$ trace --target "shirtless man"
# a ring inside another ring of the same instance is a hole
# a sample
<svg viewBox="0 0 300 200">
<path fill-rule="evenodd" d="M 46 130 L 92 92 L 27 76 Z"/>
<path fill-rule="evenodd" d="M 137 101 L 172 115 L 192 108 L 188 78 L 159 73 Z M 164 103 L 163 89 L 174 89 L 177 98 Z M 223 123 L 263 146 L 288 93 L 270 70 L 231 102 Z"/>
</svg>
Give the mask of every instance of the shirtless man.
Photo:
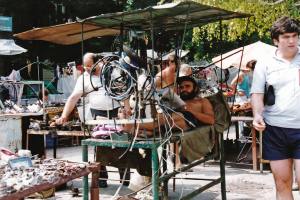
<svg viewBox="0 0 300 200">
<path fill-rule="evenodd" d="M 179 87 L 178 91 L 181 98 L 185 103 L 185 106 L 177 111 L 171 114 L 171 119 L 164 116 L 164 114 L 158 114 L 158 122 L 155 127 L 152 123 L 143 123 L 139 125 L 139 129 L 142 130 L 151 131 L 159 126 L 166 124 L 168 122 L 172 122 L 179 128 L 184 130 L 188 130 L 203 125 L 211 125 L 215 123 L 213 108 L 211 104 L 208 99 L 197 96 L 199 89 L 195 80 L 191 77 L 188 76 L 178 77 L 177 82 Z M 128 132 L 132 132 L 133 125 L 125 125 L 124 130 Z"/>
</svg>

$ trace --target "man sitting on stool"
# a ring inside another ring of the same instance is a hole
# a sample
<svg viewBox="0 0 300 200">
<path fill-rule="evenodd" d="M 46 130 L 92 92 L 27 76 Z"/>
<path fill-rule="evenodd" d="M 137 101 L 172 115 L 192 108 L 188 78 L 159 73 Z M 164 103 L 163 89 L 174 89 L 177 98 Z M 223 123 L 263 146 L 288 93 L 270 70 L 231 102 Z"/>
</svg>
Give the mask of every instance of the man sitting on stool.
<svg viewBox="0 0 300 200">
<path fill-rule="evenodd" d="M 179 87 L 178 91 L 181 99 L 185 102 L 185 106 L 177 111 L 171 114 L 172 120 L 177 127 L 184 130 L 188 130 L 203 125 L 212 125 L 215 121 L 213 108 L 211 104 L 208 99 L 199 97 L 198 95 L 199 89 L 195 80 L 191 77 L 188 76 L 178 77 L 177 82 Z M 140 130 L 145 130 L 151 132 L 153 131 L 153 129 L 165 124 L 169 121 L 164 115 L 165 114 L 158 113 L 158 124 L 155 126 L 153 126 L 153 123 L 143 123 L 139 125 Z M 128 132 L 132 132 L 133 125 L 129 124 L 124 126 L 124 130 Z"/>
</svg>

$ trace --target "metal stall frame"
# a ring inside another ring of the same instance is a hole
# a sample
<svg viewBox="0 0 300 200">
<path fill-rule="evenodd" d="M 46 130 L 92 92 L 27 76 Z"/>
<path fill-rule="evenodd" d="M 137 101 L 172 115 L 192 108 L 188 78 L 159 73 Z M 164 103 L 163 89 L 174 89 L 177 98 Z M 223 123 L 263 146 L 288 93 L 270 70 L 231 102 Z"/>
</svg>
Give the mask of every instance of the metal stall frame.
<svg viewBox="0 0 300 200">
<path fill-rule="evenodd" d="M 84 48 L 83 41 L 92 37 L 110 35 L 116 35 L 124 31 L 140 29 L 140 30 L 151 31 L 152 49 L 152 63 L 154 59 L 154 31 L 161 30 L 167 31 L 176 30 L 184 30 L 214 22 L 236 18 L 249 18 L 251 15 L 243 13 L 234 12 L 202 4 L 192 1 L 181 1 L 183 2 L 170 3 L 157 6 L 153 6 L 142 9 L 122 12 L 102 14 L 97 16 L 93 16 L 77 22 L 49 27 L 45 27 L 41 29 L 35 29 L 22 33 L 13 35 L 21 39 L 44 40 L 60 44 L 73 44 L 82 41 L 82 54 L 83 56 Z M 221 176 L 222 177 L 212 184 L 214 185 L 221 182 L 222 195 L 222 199 L 226 199 L 225 172 L 225 163 L 224 156 L 223 135 L 220 136 L 220 146 L 221 158 L 220 162 Z M 158 173 L 153 173 L 157 176 L 153 176 L 153 189 L 154 199 L 158 200 L 158 182 L 165 182 L 169 177 L 158 177 Z M 89 143 L 89 139 L 86 141 L 82 141 L 83 149 L 83 161 L 87 161 L 87 156 L 86 151 L 88 145 L 96 146 L 95 142 Z M 151 149 L 156 151 L 157 143 L 164 144 L 167 142 L 158 138 L 152 138 L 152 144 Z M 88 199 L 88 177 L 84 176 L 84 200 Z M 204 188 L 197 191 L 197 194 L 213 186 L 209 185 Z M 195 166 L 203 162 L 198 162 L 192 163 L 191 167 Z M 156 160 L 155 153 L 151 161 Z M 181 48 L 184 41 L 184 36 L 181 43 Z M 155 169 L 156 162 L 152 164 Z M 140 144 L 133 144 L 133 147 Z M 204 161 L 210 157 L 206 157 Z M 49 34 L 51 29 L 52 30 L 51 34 Z"/>
</svg>

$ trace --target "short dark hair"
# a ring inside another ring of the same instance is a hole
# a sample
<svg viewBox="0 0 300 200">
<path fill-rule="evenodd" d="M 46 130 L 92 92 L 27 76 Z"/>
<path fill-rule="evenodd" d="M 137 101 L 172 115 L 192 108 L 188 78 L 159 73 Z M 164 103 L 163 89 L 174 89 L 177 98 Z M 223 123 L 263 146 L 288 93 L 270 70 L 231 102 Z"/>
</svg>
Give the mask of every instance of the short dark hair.
<svg viewBox="0 0 300 200">
<path fill-rule="evenodd" d="M 41 89 L 38 94 L 38 97 L 41 101 L 43 98 L 43 94 Z M 45 88 L 44 91 L 44 95 L 47 96 L 49 95 L 49 93 L 48 89 Z"/>
<path fill-rule="evenodd" d="M 257 62 L 257 60 L 253 60 L 249 61 L 246 65 L 246 68 L 253 70 L 255 69 L 255 66 Z"/>
<path fill-rule="evenodd" d="M 294 33 L 294 32 L 298 34 L 298 36 L 300 32 L 299 21 L 295 19 L 289 18 L 291 17 L 284 16 L 275 21 L 272 26 L 270 30 L 271 34 L 271 39 L 274 40 L 272 39 L 278 40 L 279 36 L 280 35 L 286 33 Z"/>
<path fill-rule="evenodd" d="M 196 81 L 193 77 L 189 76 L 180 76 L 182 77 L 178 77 L 177 79 L 177 83 L 179 86 L 182 82 L 186 81 L 189 81 L 193 83 L 194 89 L 194 91 L 198 93 L 200 89 Z"/>
</svg>

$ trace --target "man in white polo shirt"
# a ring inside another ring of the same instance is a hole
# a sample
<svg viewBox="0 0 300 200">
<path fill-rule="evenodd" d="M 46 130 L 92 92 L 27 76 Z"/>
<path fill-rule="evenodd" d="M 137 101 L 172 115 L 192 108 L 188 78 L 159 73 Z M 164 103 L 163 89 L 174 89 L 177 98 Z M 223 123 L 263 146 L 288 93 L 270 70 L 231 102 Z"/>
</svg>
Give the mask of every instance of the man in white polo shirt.
<svg viewBox="0 0 300 200">
<path fill-rule="evenodd" d="M 117 117 L 118 111 L 119 106 L 120 108 L 120 103 L 114 100 L 106 94 L 104 87 L 101 87 L 100 79 L 99 77 L 101 69 L 103 63 L 99 63 L 94 72 L 91 72 L 93 66 L 95 61 L 95 55 L 97 54 L 91 53 L 86 53 L 83 58 L 83 62 L 85 70 L 85 72 L 77 79 L 76 84 L 72 93 L 69 97 L 65 105 L 64 110 L 61 116 L 57 121 L 58 125 L 66 122 L 68 117 L 74 108 L 76 104 L 83 95 L 87 95 L 86 101 L 89 101 L 91 110 L 93 117 L 100 116 L 111 118 L 113 117 Z M 95 88 L 98 88 L 97 91 L 93 89 L 90 79 L 91 79 Z M 84 85 L 83 83 L 84 80 Z"/>
<path fill-rule="evenodd" d="M 298 47 L 299 34 L 300 30 L 299 23 L 295 20 L 288 17 L 282 17 L 275 22 L 271 28 L 271 37 L 275 45 L 278 47 L 276 51 L 264 56 L 263 59 L 258 59 L 254 72 L 251 93 L 251 102 L 254 116 L 253 125 L 259 132 L 264 130 L 263 137 L 263 155 L 264 159 L 270 160 L 271 169 L 274 177 L 276 188 L 276 196 L 277 200 L 292 200 L 293 164 L 295 165 L 296 177 L 298 184 L 300 183 L 300 78 L 300 53 Z M 273 87 L 274 91 L 275 102 L 269 101 L 264 103 L 264 93 L 265 85 Z"/>
<path fill-rule="evenodd" d="M 101 72 L 101 68 L 103 64 L 100 62 L 96 68 L 92 72 L 92 67 L 98 60 L 97 54 L 91 53 L 86 53 L 83 58 L 83 62 L 85 71 L 77 80 L 76 84 L 72 93 L 69 97 L 66 103 L 62 114 L 60 118 L 56 120 L 56 124 L 61 124 L 65 123 L 68 119 L 68 117 L 81 97 L 87 94 L 87 101 L 89 102 L 90 106 L 91 113 L 94 119 L 98 116 L 107 118 L 111 119 L 117 117 L 120 103 L 107 95 L 105 90 L 100 81 L 99 77 Z M 108 179 L 108 175 L 105 166 L 101 166 L 100 178 Z M 106 180 L 99 180 L 99 187 L 107 187 L 107 184 Z M 122 180 L 124 169 L 119 169 L 120 177 Z M 129 179 L 130 174 L 129 169 L 125 176 Z M 127 185 L 130 183 L 126 180 L 123 185 Z M 97 161 L 99 156 L 97 152 L 97 154 Z M 97 88 L 97 90 L 94 89 Z"/>
</svg>

